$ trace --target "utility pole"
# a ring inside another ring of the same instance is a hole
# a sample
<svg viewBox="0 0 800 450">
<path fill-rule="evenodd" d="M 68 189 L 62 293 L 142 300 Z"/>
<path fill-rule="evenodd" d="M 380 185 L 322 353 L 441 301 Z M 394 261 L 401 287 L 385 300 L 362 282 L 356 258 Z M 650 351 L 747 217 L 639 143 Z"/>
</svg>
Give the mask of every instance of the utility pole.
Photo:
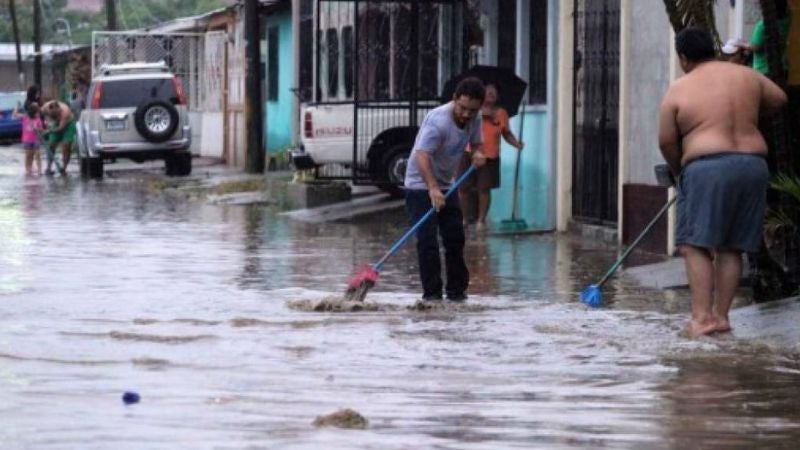
<svg viewBox="0 0 800 450">
<path fill-rule="evenodd" d="M 246 59 L 245 100 L 245 110 L 246 142 L 245 169 L 247 173 L 263 173 L 265 168 L 265 153 L 263 129 L 264 124 L 261 85 L 261 61 L 259 11 L 259 0 L 244 0 L 244 33 L 246 42 L 245 55 Z"/>
<path fill-rule="evenodd" d="M 33 0 L 33 29 L 34 51 L 34 84 L 39 87 L 41 93 L 43 89 L 42 82 L 42 65 L 41 42 L 42 38 L 41 33 L 41 21 L 42 17 L 41 4 L 41 0 Z"/>
<path fill-rule="evenodd" d="M 115 0 L 105 0 L 106 11 L 107 19 L 107 25 L 106 29 L 109 31 L 114 31 L 118 29 L 117 20 Z"/>
<path fill-rule="evenodd" d="M 17 19 L 15 5 L 15 0 L 9 0 L 9 7 L 12 23 L 12 27 L 15 44 L 16 54 L 16 58 L 20 88 L 24 90 L 26 88 L 25 83 L 25 76 L 22 63 L 19 32 Z"/>
</svg>

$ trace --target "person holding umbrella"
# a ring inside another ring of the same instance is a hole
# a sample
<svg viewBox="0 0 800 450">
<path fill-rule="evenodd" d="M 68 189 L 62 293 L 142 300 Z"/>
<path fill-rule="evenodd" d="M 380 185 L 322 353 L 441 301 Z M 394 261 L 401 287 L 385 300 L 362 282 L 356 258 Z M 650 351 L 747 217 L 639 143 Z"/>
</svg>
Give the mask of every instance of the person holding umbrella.
<svg viewBox="0 0 800 450">
<path fill-rule="evenodd" d="M 447 191 L 453 183 L 453 176 L 468 145 L 471 149 L 472 163 L 479 168 L 486 162 L 482 152 L 481 121 L 479 114 L 485 95 L 483 83 L 478 78 L 465 78 L 458 83 L 449 102 L 429 112 L 422 123 L 409 158 L 404 183 L 406 190 L 406 206 L 411 224 L 416 224 L 434 207 L 435 213 L 431 219 L 424 222 L 416 233 L 420 280 L 423 288 L 423 301 L 441 301 L 444 291 L 449 301 L 464 301 L 467 297 L 466 291 L 469 284 L 469 274 L 463 255 L 465 239 L 459 202 L 454 195 L 447 196 L 443 191 Z M 445 251 L 446 287 L 442 280 L 438 233 L 441 237 Z"/>
<path fill-rule="evenodd" d="M 500 187 L 500 141 L 501 137 L 520 152 L 525 145 L 510 131 L 508 111 L 498 104 L 498 92 L 494 84 L 486 84 L 485 89 L 485 98 L 481 109 L 483 144 L 483 152 L 486 159 L 486 164 L 476 170 L 475 174 L 470 177 L 459 190 L 459 196 L 464 217 L 464 225 L 467 225 L 467 213 L 470 209 L 470 191 L 474 189 L 478 190 L 478 198 L 477 231 L 483 231 L 486 227 L 486 218 L 491 202 L 491 190 Z M 466 171 L 472 162 L 469 153 L 465 153 L 459 169 L 459 175 Z"/>
</svg>

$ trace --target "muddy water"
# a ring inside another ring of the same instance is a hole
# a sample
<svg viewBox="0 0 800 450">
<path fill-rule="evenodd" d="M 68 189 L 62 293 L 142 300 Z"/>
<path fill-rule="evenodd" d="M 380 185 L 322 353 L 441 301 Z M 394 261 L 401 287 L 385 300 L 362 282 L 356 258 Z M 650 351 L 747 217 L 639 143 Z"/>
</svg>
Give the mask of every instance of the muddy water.
<svg viewBox="0 0 800 450">
<path fill-rule="evenodd" d="M 315 312 L 291 307 L 292 302 L 312 302 L 341 293 L 352 270 L 380 256 L 405 225 L 401 215 L 355 224 L 304 225 L 285 221 L 267 206 L 225 206 L 187 199 L 178 192 L 151 190 L 147 181 L 133 174 L 85 184 L 73 179 L 25 180 L 13 168 L 0 171 L 0 448 L 163 449 L 183 448 L 380 449 L 617 448 L 795 448 L 800 438 L 800 407 L 796 396 L 800 375 L 797 322 L 780 323 L 800 316 L 798 302 L 739 309 L 734 317 L 738 335 L 691 341 L 677 337 L 689 307 L 685 295 L 645 290 L 614 280 L 606 290 L 607 308 L 592 312 L 576 302 L 577 293 L 600 274 L 615 257 L 609 249 L 554 236 L 492 237 L 470 241 L 467 251 L 473 282 L 468 308 L 413 308 L 419 289 L 411 247 L 392 258 L 368 299 L 377 310 L 346 313 Z M 314 426 L 315 418 L 350 407 L 369 422 L 364 430 Z M 120 398 L 125 390 L 140 393 L 142 402 L 125 407 Z"/>
</svg>

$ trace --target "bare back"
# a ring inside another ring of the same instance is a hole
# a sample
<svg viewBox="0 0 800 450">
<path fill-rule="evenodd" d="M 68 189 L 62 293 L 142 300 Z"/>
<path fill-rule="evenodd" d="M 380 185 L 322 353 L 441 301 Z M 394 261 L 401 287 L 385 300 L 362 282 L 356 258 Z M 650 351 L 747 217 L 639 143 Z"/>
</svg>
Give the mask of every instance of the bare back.
<svg viewBox="0 0 800 450">
<path fill-rule="evenodd" d="M 710 61 L 698 65 L 670 87 L 662 106 L 662 133 L 666 115 L 673 117 L 677 142 L 680 149 L 680 162 L 683 167 L 690 161 L 704 155 L 723 153 L 766 154 L 767 145 L 758 128 L 759 115 L 762 108 L 773 109 L 781 106 L 785 101 L 785 95 L 779 87 L 762 75 L 747 67 L 726 62 Z"/>
<path fill-rule="evenodd" d="M 61 125 L 73 120 L 74 116 L 70 107 L 66 104 L 62 102 L 56 100 L 52 100 L 44 105 L 43 109 L 52 119 L 57 121 Z"/>
</svg>

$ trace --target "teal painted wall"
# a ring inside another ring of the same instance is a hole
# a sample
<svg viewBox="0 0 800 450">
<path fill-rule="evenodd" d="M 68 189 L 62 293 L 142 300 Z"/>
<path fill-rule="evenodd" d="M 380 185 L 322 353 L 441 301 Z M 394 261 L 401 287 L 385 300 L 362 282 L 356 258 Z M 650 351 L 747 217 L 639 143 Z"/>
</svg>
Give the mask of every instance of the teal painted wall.
<svg viewBox="0 0 800 450">
<path fill-rule="evenodd" d="M 277 101 L 266 101 L 264 110 L 266 114 L 264 128 L 264 134 L 266 138 L 266 147 L 267 153 L 274 153 L 285 149 L 291 145 L 297 120 L 294 116 L 293 105 L 293 94 L 291 90 L 294 78 L 293 38 L 292 33 L 292 21 L 291 10 L 271 14 L 265 21 L 264 30 L 264 35 L 266 39 L 268 29 L 275 26 L 279 27 L 279 70 L 278 97 Z M 264 46 L 263 63 L 268 64 L 266 56 L 268 45 Z M 267 93 L 265 84 L 264 94 L 267 99 Z M 266 67 L 267 74 L 270 68 Z"/>
<path fill-rule="evenodd" d="M 549 145 L 550 122 L 547 111 L 543 109 L 525 112 L 522 141 L 526 144 L 520 156 L 520 167 L 518 193 L 517 217 L 525 220 L 530 230 L 553 230 L 555 226 L 554 184 L 553 153 Z M 501 148 L 501 186 L 492 191 L 489 219 L 496 228 L 502 220 L 510 219 L 512 212 L 514 172 L 517 150 L 503 140 Z M 519 137 L 521 114 L 511 119 L 511 130 Z"/>
</svg>

